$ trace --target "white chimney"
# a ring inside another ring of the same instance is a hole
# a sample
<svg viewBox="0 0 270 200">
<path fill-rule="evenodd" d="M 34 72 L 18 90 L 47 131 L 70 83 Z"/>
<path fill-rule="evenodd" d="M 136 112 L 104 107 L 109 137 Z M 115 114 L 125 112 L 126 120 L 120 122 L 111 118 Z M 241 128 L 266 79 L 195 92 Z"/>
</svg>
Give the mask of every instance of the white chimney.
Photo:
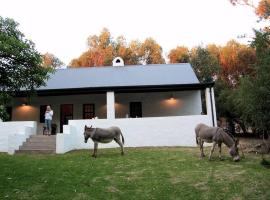
<svg viewBox="0 0 270 200">
<path fill-rule="evenodd" d="M 121 57 L 118 57 L 114 58 L 113 62 L 113 66 L 124 66 L 124 62 L 122 58 Z"/>
</svg>

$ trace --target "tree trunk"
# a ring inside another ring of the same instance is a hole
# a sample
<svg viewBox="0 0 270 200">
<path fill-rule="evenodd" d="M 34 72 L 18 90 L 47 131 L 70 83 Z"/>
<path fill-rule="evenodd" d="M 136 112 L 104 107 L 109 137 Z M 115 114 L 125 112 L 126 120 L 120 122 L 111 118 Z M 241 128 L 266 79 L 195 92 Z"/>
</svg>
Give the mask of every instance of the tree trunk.
<svg viewBox="0 0 270 200">
<path fill-rule="evenodd" d="M 235 125 L 232 119 L 230 118 L 228 118 L 228 124 L 229 122 L 228 127 L 228 129 L 230 133 L 234 136 L 235 136 Z"/>
</svg>

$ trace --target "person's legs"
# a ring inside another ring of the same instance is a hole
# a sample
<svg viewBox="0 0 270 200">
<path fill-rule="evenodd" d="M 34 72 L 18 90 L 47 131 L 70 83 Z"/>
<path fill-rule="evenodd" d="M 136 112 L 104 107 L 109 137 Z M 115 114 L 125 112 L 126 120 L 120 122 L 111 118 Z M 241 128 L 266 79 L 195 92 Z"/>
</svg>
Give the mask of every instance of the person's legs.
<svg viewBox="0 0 270 200">
<path fill-rule="evenodd" d="M 49 129 L 49 120 L 45 119 L 45 135 L 48 135 Z"/>
<path fill-rule="evenodd" d="M 52 120 L 48 120 L 48 129 L 49 133 L 48 131 L 49 135 L 51 135 L 52 125 Z"/>
</svg>

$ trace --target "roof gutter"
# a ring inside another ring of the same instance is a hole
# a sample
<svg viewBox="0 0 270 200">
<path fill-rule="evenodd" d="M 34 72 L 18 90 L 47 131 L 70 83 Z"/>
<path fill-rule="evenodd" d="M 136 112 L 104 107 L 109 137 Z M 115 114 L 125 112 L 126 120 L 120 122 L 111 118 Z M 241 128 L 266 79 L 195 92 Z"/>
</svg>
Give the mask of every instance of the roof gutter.
<svg viewBox="0 0 270 200">
<path fill-rule="evenodd" d="M 105 93 L 108 91 L 113 91 L 116 93 L 132 93 L 151 92 L 174 91 L 195 90 L 201 90 L 209 87 L 213 87 L 214 86 L 214 82 L 209 82 L 211 83 L 197 83 L 191 84 L 169 85 L 156 85 L 150 86 L 152 85 L 140 86 L 124 86 L 102 87 L 96 87 L 76 88 L 54 89 L 40 90 L 36 90 L 37 97 L 38 96 L 54 96 L 73 95 L 80 94 L 101 93 Z M 25 91 L 18 91 L 15 96 L 18 97 L 22 97 L 27 96 L 27 92 Z"/>
</svg>

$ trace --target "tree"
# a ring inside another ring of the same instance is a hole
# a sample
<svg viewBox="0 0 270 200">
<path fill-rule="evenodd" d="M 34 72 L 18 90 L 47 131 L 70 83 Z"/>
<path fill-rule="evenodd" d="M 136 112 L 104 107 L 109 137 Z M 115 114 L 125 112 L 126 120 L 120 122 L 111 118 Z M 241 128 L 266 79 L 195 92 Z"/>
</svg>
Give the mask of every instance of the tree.
<svg viewBox="0 0 270 200">
<path fill-rule="evenodd" d="M 235 111 L 245 123 L 251 125 L 255 129 L 261 130 L 265 132 L 269 132 L 270 126 L 269 118 L 270 118 L 269 112 L 270 108 L 269 104 L 270 100 L 270 87 L 269 89 L 270 81 L 270 39 L 269 35 L 270 35 L 269 27 L 265 27 L 265 28 L 259 31 L 255 31 L 255 37 L 253 41 L 251 46 L 256 50 L 255 55 L 255 63 L 254 60 L 254 56 L 250 56 L 251 54 L 254 55 L 254 53 L 249 51 L 249 53 L 246 51 L 238 56 L 242 61 L 245 60 L 245 61 L 249 59 L 248 63 L 252 63 L 252 72 L 241 75 L 238 87 L 229 95 L 234 97 L 230 98 Z M 253 7 L 258 17 L 262 20 L 262 19 L 269 20 L 270 12 L 270 0 L 261 0 L 256 8 L 252 1 L 246 0 L 230 0 L 234 5 L 238 4 L 247 5 Z"/>
<path fill-rule="evenodd" d="M 194 48 L 192 52 L 193 52 L 190 59 L 191 64 L 193 67 L 200 82 L 212 82 L 217 74 L 219 70 L 219 63 L 216 57 L 212 56 L 208 51 L 206 48 L 200 47 L 196 47 L 198 48 Z"/>
<path fill-rule="evenodd" d="M 262 19 L 270 19 L 270 0 L 261 0 L 259 3 L 257 9 L 256 7 L 256 11 L 255 11 L 258 16 Z"/>
<path fill-rule="evenodd" d="M 42 67 L 42 59 L 40 54 L 35 50 L 35 46 L 33 42 L 25 38 L 23 34 L 18 29 L 18 23 L 12 19 L 8 18 L 2 18 L 0 15 L 0 75 L 1 73 L 0 82 L 0 118 L 5 119 L 6 116 L 5 107 L 10 101 L 10 97 L 17 91 L 24 87 L 28 91 L 34 91 L 34 89 L 41 86 L 45 84 L 45 79 L 48 78 L 48 72 L 51 70 Z"/>
<path fill-rule="evenodd" d="M 165 63 L 165 60 L 162 55 L 162 47 L 152 38 L 147 38 L 142 44 L 139 50 L 139 54 L 141 61 L 142 64 L 161 64 Z"/>
<path fill-rule="evenodd" d="M 166 63 L 162 55 L 162 50 L 161 46 L 156 43 L 156 41 L 151 38 L 146 39 L 142 44 L 140 41 L 131 41 L 128 45 L 124 36 L 117 37 L 116 40 L 113 39 L 108 29 L 104 28 L 99 35 L 93 35 L 88 37 L 87 42 L 88 46 L 88 50 L 82 54 L 79 58 L 71 60 L 70 67 L 81 67 L 104 66 L 108 66 L 112 64 L 113 57 L 119 56 L 123 58 L 125 64 L 143 64 L 143 63 L 147 64 Z"/>
<path fill-rule="evenodd" d="M 42 57 L 42 63 L 43 67 L 49 68 L 47 67 L 56 68 L 63 66 L 64 64 L 61 60 L 54 55 L 50 53 L 46 52 L 48 53 L 43 54 Z"/>
<path fill-rule="evenodd" d="M 255 12 L 260 19 L 270 19 L 270 0 L 260 0 L 257 7 L 255 7 L 252 0 L 230 0 L 230 1 L 233 5 L 237 5 L 237 4 L 241 5 L 245 5 L 253 7 L 255 10 Z"/>
<path fill-rule="evenodd" d="M 235 88 L 239 85 L 239 81 L 242 76 L 252 73 L 253 69 L 252 65 L 253 66 L 256 60 L 255 50 L 252 48 L 246 45 L 241 44 L 233 40 L 229 41 L 225 46 L 220 49 L 220 56 L 219 54 L 220 59 L 221 71 L 220 78 L 224 80 L 231 88 Z"/>
<path fill-rule="evenodd" d="M 250 75 L 242 78 L 240 86 L 238 90 L 238 98 L 236 98 L 235 103 L 239 106 L 239 110 L 241 110 L 241 115 L 244 120 L 248 123 L 252 124 L 257 128 L 269 132 L 270 128 L 270 92 L 270 33 L 262 31 L 255 31 L 255 38 L 252 44 L 256 50 L 257 60 L 255 69 L 256 71 L 255 75 Z"/>
<path fill-rule="evenodd" d="M 188 63 L 190 59 L 189 50 L 187 47 L 183 46 L 178 46 L 174 49 L 170 50 L 168 57 L 169 58 L 169 62 L 172 63 Z"/>
</svg>

